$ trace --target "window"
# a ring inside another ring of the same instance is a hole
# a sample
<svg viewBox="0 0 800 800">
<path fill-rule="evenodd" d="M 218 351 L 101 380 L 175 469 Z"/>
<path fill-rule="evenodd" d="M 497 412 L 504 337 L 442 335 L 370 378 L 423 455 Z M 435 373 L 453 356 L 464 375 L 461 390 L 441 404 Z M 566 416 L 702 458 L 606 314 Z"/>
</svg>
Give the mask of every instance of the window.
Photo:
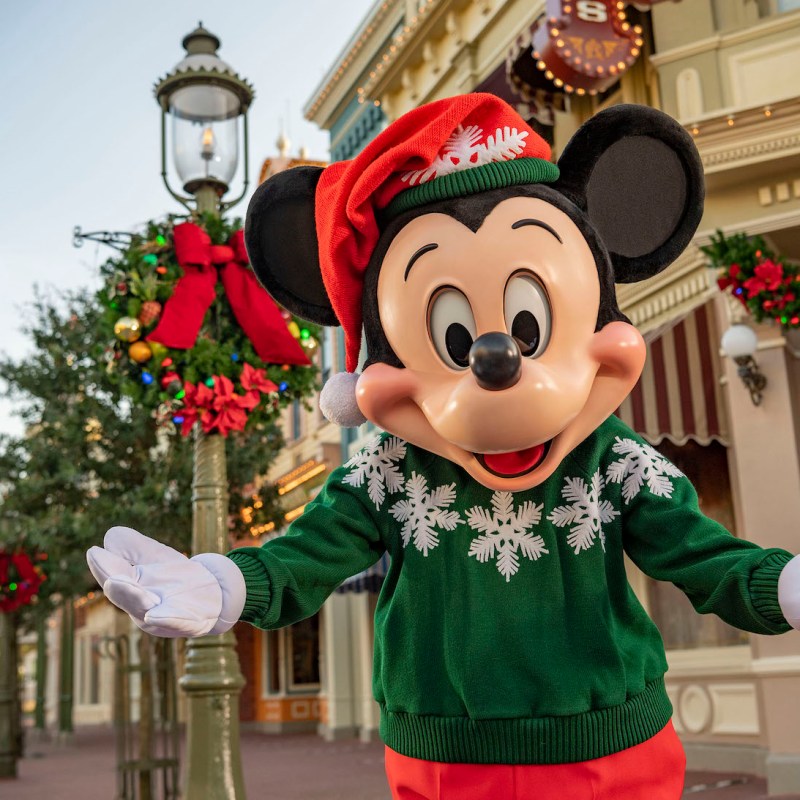
<svg viewBox="0 0 800 800">
<path fill-rule="evenodd" d="M 319 616 L 315 615 L 292 626 L 287 631 L 287 635 L 290 655 L 289 664 L 290 673 L 289 678 L 289 690 L 319 688 L 320 679 L 319 668 Z"/>
<path fill-rule="evenodd" d="M 319 615 L 317 614 L 292 626 L 278 630 L 265 631 L 262 637 L 263 647 L 263 666 L 262 683 L 264 696 L 272 696 L 286 693 L 318 691 L 320 687 L 320 632 Z"/>
<path fill-rule="evenodd" d="M 685 594 L 671 583 L 648 580 L 648 593 L 651 616 L 659 627 L 667 649 L 690 649 L 702 647 L 747 644 L 748 634 L 734 628 L 712 614 L 701 615 L 696 612 Z M 689 478 L 697 490 L 701 511 L 736 534 L 726 448 L 716 441 L 704 446 L 691 441 L 679 447 L 666 440 L 656 447 Z"/>
<path fill-rule="evenodd" d="M 272 695 L 280 693 L 281 689 L 280 673 L 281 653 L 281 630 L 269 630 L 264 632 L 263 637 L 265 651 L 263 660 L 265 673 L 263 683 L 265 695 Z"/>
</svg>

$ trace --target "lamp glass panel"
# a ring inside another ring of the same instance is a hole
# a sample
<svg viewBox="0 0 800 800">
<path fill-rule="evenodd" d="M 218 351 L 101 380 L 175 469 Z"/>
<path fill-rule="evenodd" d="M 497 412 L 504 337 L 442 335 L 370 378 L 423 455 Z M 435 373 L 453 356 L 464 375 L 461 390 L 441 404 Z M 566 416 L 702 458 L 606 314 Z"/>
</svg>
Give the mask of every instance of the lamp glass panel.
<svg viewBox="0 0 800 800">
<path fill-rule="evenodd" d="M 213 178 L 228 186 L 233 178 L 238 164 L 239 132 L 238 134 L 239 117 L 210 120 L 195 120 L 171 114 L 172 146 L 175 169 L 184 185 L 195 180 Z"/>
<path fill-rule="evenodd" d="M 170 97 L 170 113 L 176 116 L 194 121 L 204 122 L 229 119 L 239 115 L 241 111 L 241 102 L 235 93 L 226 88 L 205 84 L 192 84 L 176 90 Z"/>
</svg>

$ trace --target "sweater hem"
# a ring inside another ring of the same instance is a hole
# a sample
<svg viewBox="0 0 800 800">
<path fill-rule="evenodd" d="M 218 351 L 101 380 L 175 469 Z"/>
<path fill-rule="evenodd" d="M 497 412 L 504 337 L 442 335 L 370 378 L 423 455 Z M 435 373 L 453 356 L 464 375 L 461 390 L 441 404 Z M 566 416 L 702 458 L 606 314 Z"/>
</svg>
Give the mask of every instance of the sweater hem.
<svg viewBox="0 0 800 800">
<path fill-rule="evenodd" d="M 407 757 L 450 763 L 499 764 L 553 764 L 585 761 L 609 755 L 641 743 L 654 736 L 668 724 L 673 711 L 662 677 L 649 683 L 642 692 L 616 706 L 569 716 L 501 719 L 474 719 L 463 717 L 444 717 L 389 711 L 381 704 L 380 732 L 385 745 Z"/>
</svg>

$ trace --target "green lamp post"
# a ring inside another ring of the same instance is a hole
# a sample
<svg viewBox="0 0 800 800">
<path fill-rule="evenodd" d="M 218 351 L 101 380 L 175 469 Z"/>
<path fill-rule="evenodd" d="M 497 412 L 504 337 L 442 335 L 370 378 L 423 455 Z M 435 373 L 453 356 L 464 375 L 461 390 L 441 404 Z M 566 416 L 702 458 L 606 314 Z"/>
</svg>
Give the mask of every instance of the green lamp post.
<svg viewBox="0 0 800 800">
<path fill-rule="evenodd" d="M 182 40 L 187 56 L 153 88 L 161 110 L 162 177 L 169 193 L 189 210 L 218 215 L 244 198 L 248 185 L 247 111 L 255 94 L 252 86 L 216 55 L 221 41 L 200 25 Z M 239 744 L 239 695 L 244 684 L 235 647 L 235 636 L 232 632 L 188 641 L 185 673 L 179 681 L 189 700 L 184 799 L 189 800 L 243 800 L 244 795 Z M 228 549 L 228 498 L 225 441 L 219 434 L 206 435 L 197 425 L 194 432 L 193 515 L 192 551 L 225 553 Z M 243 192 L 233 201 L 222 201 L 236 172 L 239 158 L 240 126 L 244 161 Z M 173 165 L 188 196 L 175 192 L 168 181 L 167 156 L 168 138 L 171 143 Z"/>
</svg>

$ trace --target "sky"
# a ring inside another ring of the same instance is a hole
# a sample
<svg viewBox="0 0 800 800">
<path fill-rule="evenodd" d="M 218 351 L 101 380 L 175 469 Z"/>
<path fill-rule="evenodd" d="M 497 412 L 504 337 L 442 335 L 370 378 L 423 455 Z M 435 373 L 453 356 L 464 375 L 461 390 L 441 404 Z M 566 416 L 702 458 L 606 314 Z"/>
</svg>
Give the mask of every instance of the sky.
<svg viewBox="0 0 800 800">
<path fill-rule="evenodd" d="M 281 125 L 286 128 L 294 153 L 306 145 L 312 158 L 328 158 L 328 134 L 303 118 L 302 109 L 374 0 L 304 0 L 302 6 L 288 0 L 142 0 L 130 3 L 120 0 L 1 0 L 0 5 L 0 165 L 5 200 L 0 203 L 0 352 L 21 360 L 30 347 L 20 328 L 36 284 L 47 291 L 98 285 L 97 268 L 112 251 L 89 242 L 79 249 L 72 247 L 72 229 L 78 224 L 85 230 L 131 230 L 147 220 L 183 210 L 167 193 L 160 178 L 160 111 L 151 90 L 155 81 L 173 68 L 185 55 L 180 40 L 200 22 L 223 41 L 218 55 L 255 86 L 256 97 L 250 111 L 250 191 L 254 189 L 262 160 L 274 154 Z M 0 433 L 22 433 L 22 426 L 7 401 L 0 399 Z M 230 213 L 245 214 L 247 198 Z M 235 182 L 228 196 L 237 196 L 242 184 Z"/>
</svg>

